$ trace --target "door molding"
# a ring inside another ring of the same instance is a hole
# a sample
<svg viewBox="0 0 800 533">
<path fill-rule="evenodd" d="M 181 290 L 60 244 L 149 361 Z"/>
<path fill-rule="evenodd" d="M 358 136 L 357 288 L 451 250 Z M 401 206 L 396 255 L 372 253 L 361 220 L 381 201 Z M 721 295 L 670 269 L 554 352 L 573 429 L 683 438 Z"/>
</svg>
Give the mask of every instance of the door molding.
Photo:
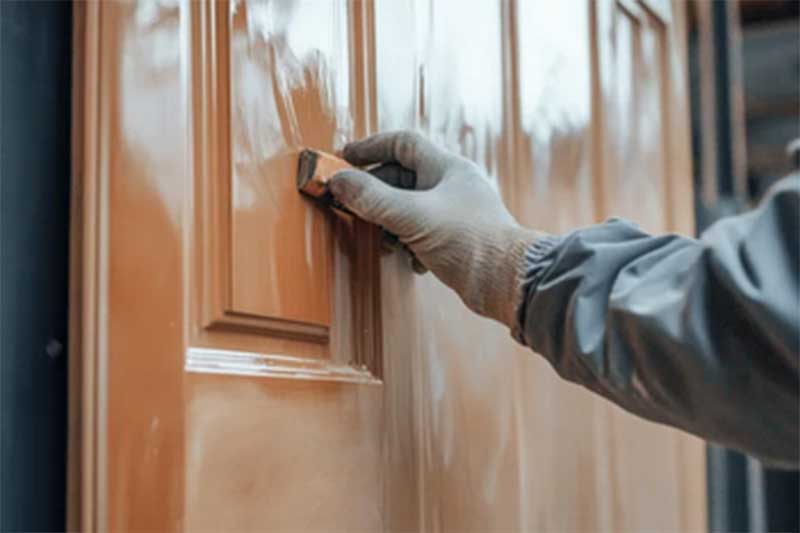
<svg viewBox="0 0 800 533">
<path fill-rule="evenodd" d="M 273 350 L 266 341 L 272 338 L 293 341 L 309 368 L 327 364 L 331 375 L 337 382 L 344 366 L 369 373 L 371 377 L 358 376 L 358 382 L 381 379 L 382 370 L 379 245 L 379 234 L 376 228 L 354 218 L 337 218 L 330 226 L 331 234 L 327 237 L 338 246 L 336 253 L 347 257 L 345 268 L 338 269 L 344 262 L 333 260 L 332 316 L 330 325 L 253 312 L 237 306 L 234 300 L 234 256 L 232 128 L 231 24 L 230 3 L 226 1 L 190 2 L 188 7 L 189 27 L 190 108 L 188 130 L 191 134 L 187 195 L 188 233 L 185 246 L 191 280 L 187 289 L 191 299 L 190 346 L 222 349 L 217 357 L 224 359 L 224 354 L 257 352 L 270 359 Z M 361 135 L 372 129 L 370 124 L 373 83 L 363 87 L 364 73 L 373 71 L 371 50 L 365 50 L 364 36 L 370 34 L 371 11 L 365 2 L 349 2 L 349 53 L 351 85 L 362 93 L 354 99 L 355 131 Z M 196 364 L 191 347 L 186 354 L 186 368 L 194 368 Z M 287 376 L 288 372 L 278 372 L 274 377 Z"/>
<path fill-rule="evenodd" d="M 73 5 L 72 146 L 72 180 L 70 234 L 69 383 L 68 390 L 69 413 L 68 430 L 67 530 L 93 531 L 106 530 L 106 437 L 107 396 L 105 374 L 107 367 L 107 322 L 99 317 L 107 312 L 108 290 L 108 141 L 100 134 L 108 112 L 108 91 L 102 83 L 104 27 L 102 23 L 103 2 L 78 2 Z"/>
</svg>

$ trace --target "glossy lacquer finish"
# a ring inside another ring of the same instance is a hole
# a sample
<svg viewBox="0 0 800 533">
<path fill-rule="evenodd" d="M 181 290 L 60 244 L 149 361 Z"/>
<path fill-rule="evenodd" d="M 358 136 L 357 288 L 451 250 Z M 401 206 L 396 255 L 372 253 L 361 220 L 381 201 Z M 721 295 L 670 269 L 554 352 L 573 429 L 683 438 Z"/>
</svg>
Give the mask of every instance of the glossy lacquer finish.
<svg viewBox="0 0 800 533">
<path fill-rule="evenodd" d="M 409 343 L 386 344 L 388 440 L 387 523 L 388 529 L 477 530 L 506 529 L 560 530 L 703 529 L 702 447 L 697 441 L 634 419 L 571 385 L 560 383 L 547 365 L 513 344 L 505 330 L 471 316 L 451 293 L 430 277 L 410 276 L 399 258 L 389 258 L 384 265 L 383 310 L 399 318 L 384 325 L 388 330 L 413 332 Z M 674 208 L 657 187 L 664 187 L 665 172 L 645 173 L 664 146 L 666 131 L 651 128 L 647 134 L 606 119 L 604 101 L 619 84 L 664 87 L 642 64 L 649 61 L 609 41 L 617 36 L 603 25 L 616 5 L 575 2 L 520 2 L 514 3 L 378 2 L 376 12 L 379 128 L 422 127 L 435 139 L 480 161 L 498 182 L 510 206 L 523 223 L 558 232 L 618 213 L 640 219 Z M 617 161 L 637 161 L 639 173 L 625 178 L 643 184 L 630 191 L 597 168 L 607 164 L 603 143 L 619 136 L 634 140 L 613 154 Z M 652 92 L 624 102 L 626 106 L 649 106 L 638 121 L 659 121 L 661 106 L 675 106 L 669 85 L 654 102 Z M 623 72 L 603 55 L 609 50 L 618 63 L 626 53 L 643 70 Z M 679 92 L 684 76 L 678 69 L 672 82 Z M 686 144 L 675 147 L 676 159 L 685 158 Z M 685 165 L 675 180 L 689 180 Z M 669 230 L 663 218 L 652 230 Z M 611 199 L 626 196 L 630 201 L 611 204 Z M 457 19 L 464 27 L 443 22 Z M 512 79 L 511 88 L 498 82 Z M 503 160 L 510 147 L 513 157 Z M 400 46 L 411 41 L 417 48 Z"/>
<path fill-rule="evenodd" d="M 345 1 L 312 1 L 290 3 L 269 2 L 261 3 L 237 2 L 232 5 L 230 42 L 231 78 L 233 201 L 233 308 L 256 314 L 274 315 L 325 325 L 330 325 L 331 229 L 322 210 L 312 208 L 306 199 L 297 194 L 292 178 L 297 171 L 297 152 L 305 145 L 332 151 L 341 146 L 348 136 L 352 136 L 353 118 L 349 105 L 348 9 Z"/>
<path fill-rule="evenodd" d="M 472 315 L 454 294 L 430 275 L 414 275 L 405 254 L 380 255 L 374 228 L 321 210 L 294 191 L 295 153 L 303 145 L 335 152 L 348 140 L 375 131 L 413 127 L 481 164 L 521 223 L 557 233 L 616 214 L 638 219 L 650 230 L 692 232 L 682 3 L 649 1 L 321 0 L 204 2 L 162 1 L 81 3 L 76 16 L 76 182 L 76 258 L 74 330 L 80 332 L 80 414 L 71 426 L 81 447 L 71 455 L 74 470 L 71 526 L 92 530 L 338 530 L 342 531 L 587 530 L 704 530 L 704 452 L 700 441 L 636 419 L 558 377 L 541 358 L 514 343 L 505 327 Z"/>
<path fill-rule="evenodd" d="M 213 4 L 206 22 L 218 32 L 213 38 L 204 31 L 205 25 L 194 26 L 194 46 L 209 45 L 218 51 L 217 62 L 230 64 L 229 79 L 223 74 L 212 75 L 211 83 L 222 81 L 221 92 L 230 90 L 231 201 L 230 280 L 232 319 L 197 335 L 205 350 L 188 349 L 185 410 L 186 444 L 185 528 L 217 530 L 311 529 L 380 530 L 383 514 L 381 464 L 382 396 L 377 367 L 362 370 L 358 363 L 362 340 L 372 335 L 359 314 L 370 309 L 364 291 L 353 287 L 354 273 L 367 278 L 360 283 L 367 286 L 376 275 L 360 268 L 351 240 L 364 238 L 356 228 L 315 206 L 295 190 L 297 154 L 304 145 L 335 152 L 362 120 L 360 107 L 350 100 L 351 62 L 349 47 L 352 11 L 346 2 L 242 2 Z M 241 315 L 280 321 L 270 329 L 239 330 Z M 327 333 L 310 339 L 290 328 L 295 323 L 326 326 Z M 205 16 L 194 4 L 190 17 Z M 208 110 L 195 107 L 196 116 Z M 252 344 L 253 353 L 241 352 Z"/>
</svg>

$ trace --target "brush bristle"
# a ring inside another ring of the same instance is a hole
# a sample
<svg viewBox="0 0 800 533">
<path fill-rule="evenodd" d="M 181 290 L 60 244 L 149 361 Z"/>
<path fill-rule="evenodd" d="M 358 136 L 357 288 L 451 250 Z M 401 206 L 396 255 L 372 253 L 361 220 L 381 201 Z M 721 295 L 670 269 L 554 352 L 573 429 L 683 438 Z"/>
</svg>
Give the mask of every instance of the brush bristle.
<svg viewBox="0 0 800 533">
<path fill-rule="evenodd" d="M 305 149 L 300 152 L 298 166 L 298 171 L 296 179 L 296 183 L 298 190 L 307 192 L 308 184 L 312 179 L 316 170 L 317 162 L 319 157 L 317 153 L 312 150 Z"/>
</svg>

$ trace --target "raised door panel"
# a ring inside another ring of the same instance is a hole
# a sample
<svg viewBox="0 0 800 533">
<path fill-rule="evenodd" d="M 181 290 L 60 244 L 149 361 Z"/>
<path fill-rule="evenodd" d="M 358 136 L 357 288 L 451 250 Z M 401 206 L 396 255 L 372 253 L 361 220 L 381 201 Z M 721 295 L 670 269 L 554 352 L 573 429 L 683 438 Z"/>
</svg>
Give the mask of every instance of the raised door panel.
<svg viewBox="0 0 800 533">
<path fill-rule="evenodd" d="M 281 355 L 330 359 L 333 363 L 370 363 L 370 371 L 378 373 L 379 317 L 371 311 L 378 300 L 374 230 L 348 216 L 325 210 L 296 191 L 295 180 L 299 151 L 306 146 L 335 153 L 357 129 L 363 130 L 366 100 L 353 90 L 363 82 L 363 44 L 354 39 L 365 23 L 360 5 L 345 0 L 326 2 L 303 1 L 283 3 L 247 1 L 192 3 L 192 124 L 195 215 L 192 242 L 195 260 L 191 272 L 195 310 L 194 343 L 204 348 L 268 352 Z"/>
<path fill-rule="evenodd" d="M 231 239 L 231 308 L 237 312 L 266 317 L 272 316 L 323 327 L 330 326 L 333 231 L 331 217 L 297 193 L 294 182 L 298 150 L 304 145 L 333 152 L 352 131 L 355 113 L 349 101 L 348 3 L 341 1 L 277 3 L 235 2 L 230 7 L 230 78 L 222 81 L 230 83 L 231 136 L 230 187 Z"/>
</svg>

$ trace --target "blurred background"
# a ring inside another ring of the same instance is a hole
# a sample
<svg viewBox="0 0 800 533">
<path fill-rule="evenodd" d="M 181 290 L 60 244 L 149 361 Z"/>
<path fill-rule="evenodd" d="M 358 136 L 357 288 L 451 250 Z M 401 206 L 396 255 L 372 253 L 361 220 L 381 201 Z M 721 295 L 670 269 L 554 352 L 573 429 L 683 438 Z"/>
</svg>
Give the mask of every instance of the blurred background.
<svg viewBox="0 0 800 533">
<path fill-rule="evenodd" d="M 0 2 L 0 94 L 0 493 L 0 531 L 56 531 L 65 525 L 67 414 L 67 332 L 70 169 L 71 43 L 72 16 L 70 2 Z M 750 208 L 774 181 L 799 166 L 800 140 L 800 2 L 793 0 L 744 0 L 736 1 L 692 1 L 687 4 L 695 195 L 698 233 L 718 219 Z M 797 472 L 773 471 L 738 453 L 712 446 L 708 450 L 709 529 L 715 531 L 799 531 L 800 479 Z"/>
</svg>

